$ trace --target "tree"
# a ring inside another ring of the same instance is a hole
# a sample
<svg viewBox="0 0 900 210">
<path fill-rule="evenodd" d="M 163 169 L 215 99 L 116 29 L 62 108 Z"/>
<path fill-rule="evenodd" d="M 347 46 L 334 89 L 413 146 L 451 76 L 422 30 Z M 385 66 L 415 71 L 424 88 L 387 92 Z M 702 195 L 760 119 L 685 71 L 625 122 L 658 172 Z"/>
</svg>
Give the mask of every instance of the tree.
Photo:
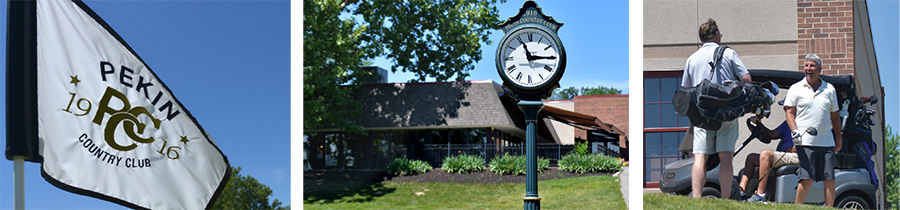
<svg viewBox="0 0 900 210">
<path fill-rule="evenodd" d="M 359 71 L 366 61 L 383 55 L 392 62 L 391 71 L 411 72 L 417 77 L 409 82 L 422 82 L 429 78 L 439 81 L 464 80 L 474 68 L 474 63 L 481 60 L 481 43 L 490 44 L 489 36 L 492 30 L 498 29 L 499 20 L 496 6 L 497 0 L 456 1 L 452 0 L 429 1 L 415 0 L 406 1 L 304 0 L 304 69 L 304 130 L 332 127 L 355 133 L 362 133 L 362 127 L 351 116 L 358 116 L 361 111 L 360 104 L 352 98 L 362 82 L 371 76 L 371 72 Z"/>
<path fill-rule="evenodd" d="M 240 175 L 241 167 L 236 168 L 232 167 L 232 174 L 224 189 L 213 206 L 213 209 L 260 209 L 289 210 L 291 207 L 281 207 L 282 203 L 277 199 L 269 203 L 269 198 L 272 194 L 272 190 L 267 186 L 258 182 L 256 179 L 248 175 Z"/>
<path fill-rule="evenodd" d="M 588 87 L 581 87 L 579 90 L 574 87 L 570 87 L 563 89 L 556 89 L 548 100 L 572 100 L 575 96 L 584 95 L 618 95 L 622 93 L 622 90 L 617 89 L 613 87 L 597 86 L 596 88 Z"/>
<path fill-rule="evenodd" d="M 579 90 L 574 87 L 567 87 L 569 88 L 561 89 L 555 89 L 552 94 L 550 98 L 547 99 L 549 100 L 570 100 L 579 95 Z"/>
<path fill-rule="evenodd" d="M 599 86 L 596 88 L 581 87 L 581 95 L 618 95 L 622 93 L 622 90 L 617 89 L 612 87 Z"/>
<path fill-rule="evenodd" d="M 900 185 L 897 184 L 900 182 L 900 145 L 898 145 L 898 141 L 900 141 L 900 137 L 897 133 L 893 132 L 889 124 L 886 128 L 887 132 L 885 142 L 886 145 L 885 150 L 887 158 L 886 163 L 886 168 L 887 170 L 885 175 L 886 181 L 885 186 L 887 197 L 887 201 L 892 203 L 893 209 L 897 209 L 900 204 Z"/>
</svg>

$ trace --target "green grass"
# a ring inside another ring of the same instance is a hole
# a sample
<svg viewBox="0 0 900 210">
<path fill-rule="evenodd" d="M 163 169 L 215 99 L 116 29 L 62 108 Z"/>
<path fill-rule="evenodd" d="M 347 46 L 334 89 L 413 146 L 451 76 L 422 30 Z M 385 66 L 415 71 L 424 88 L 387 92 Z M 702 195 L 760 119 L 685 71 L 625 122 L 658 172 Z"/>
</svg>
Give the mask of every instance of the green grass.
<svg viewBox="0 0 900 210">
<path fill-rule="evenodd" d="M 764 210 L 773 209 L 793 210 L 806 209 L 834 209 L 820 206 L 810 205 L 799 205 L 779 203 L 770 203 L 766 204 L 762 203 L 752 203 L 728 200 L 716 199 L 708 198 L 696 199 L 686 196 L 682 196 L 663 193 L 645 193 L 643 196 L 643 209 L 647 210 L 654 209 L 734 209 L 739 209 L 743 210 L 756 209 Z"/>
<path fill-rule="evenodd" d="M 387 182 L 359 182 L 314 180 L 304 182 L 304 209 L 522 209 L 525 190 L 525 184 L 472 184 L 450 183 L 409 183 Z M 625 209 L 626 206 L 619 188 L 618 178 L 609 176 L 591 176 L 585 177 L 540 181 L 538 185 L 538 190 L 542 209 Z M 424 195 L 419 196 L 415 193 L 421 191 Z"/>
</svg>

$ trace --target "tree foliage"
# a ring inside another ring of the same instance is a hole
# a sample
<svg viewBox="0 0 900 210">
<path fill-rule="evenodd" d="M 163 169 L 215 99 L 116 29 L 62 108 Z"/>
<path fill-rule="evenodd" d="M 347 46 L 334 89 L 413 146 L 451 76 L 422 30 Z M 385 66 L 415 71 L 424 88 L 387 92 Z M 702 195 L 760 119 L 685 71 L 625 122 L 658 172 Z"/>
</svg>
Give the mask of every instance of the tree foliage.
<svg viewBox="0 0 900 210">
<path fill-rule="evenodd" d="M 885 127 L 887 132 L 885 142 L 886 146 L 885 148 L 886 156 L 886 168 L 887 170 L 885 175 L 886 181 L 885 186 L 887 197 L 887 201 L 892 203 L 893 209 L 897 209 L 900 204 L 900 185 L 897 184 L 900 182 L 900 145 L 898 145 L 898 141 L 900 141 L 900 136 L 892 130 L 892 129 L 889 125 Z"/>
<path fill-rule="evenodd" d="M 574 87 L 570 87 L 562 89 L 556 89 L 548 100 L 572 100 L 575 96 L 586 95 L 618 95 L 622 93 L 622 90 L 617 89 L 613 87 L 606 87 L 601 85 L 595 88 L 591 87 L 582 87 L 578 89 Z"/>
<path fill-rule="evenodd" d="M 352 97 L 363 81 L 372 76 L 370 72 L 358 71 L 366 62 L 382 55 L 392 62 L 391 71 L 412 72 L 416 77 L 409 82 L 421 82 L 431 78 L 437 81 L 464 80 L 474 68 L 474 63 L 482 59 L 481 43 L 490 44 L 489 36 L 492 30 L 498 29 L 499 20 L 496 6 L 497 0 L 483 0 L 461 1 L 451 0 L 369 1 L 347 0 L 342 1 L 324 0 L 304 0 L 304 69 L 304 129 L 309 130 L 331 127 L 347 131 L 361 133 L 362 129 L 357 122 L 346 116 L 357 116 L 362 111 L 359 103 Z"/>
<path fill-rule="evenodd" d="M 269 203 L 269 198 L 272 194 L 272 190 L 267 186 L 259 182 L 254 178 L 248 175 L 240 175 L 241 167 L 236 168 L 232 167 L 232 174 L 229 180 L 221 194 L 213 205 L 213 209 L 260 209 L 289 210 L 291 207 L 281 207 L 282 203 L 277 199 Z"/>
</svg>

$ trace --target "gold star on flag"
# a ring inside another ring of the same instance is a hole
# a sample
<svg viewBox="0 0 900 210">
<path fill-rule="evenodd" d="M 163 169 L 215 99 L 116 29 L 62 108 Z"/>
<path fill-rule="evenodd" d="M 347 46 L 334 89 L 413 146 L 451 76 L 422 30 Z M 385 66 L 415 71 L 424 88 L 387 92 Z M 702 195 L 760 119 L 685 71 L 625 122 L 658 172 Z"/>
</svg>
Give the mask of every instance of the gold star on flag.
<svg viewBox="0 0 900 210">
<path fill-rule="evenodd" d="M 181 140 L 180 141 L 184 143 L 186 145 L 189 141 L 186 136 L 181 136 Z"/>
<path fill-rule="evenodd" d="M 76 87 L 78 83 L 81 82 L 77 77 L 77 75 L 73 76 L 70 76 L 71 80 L 70 83 L 74 84 Z"/>
</svg>

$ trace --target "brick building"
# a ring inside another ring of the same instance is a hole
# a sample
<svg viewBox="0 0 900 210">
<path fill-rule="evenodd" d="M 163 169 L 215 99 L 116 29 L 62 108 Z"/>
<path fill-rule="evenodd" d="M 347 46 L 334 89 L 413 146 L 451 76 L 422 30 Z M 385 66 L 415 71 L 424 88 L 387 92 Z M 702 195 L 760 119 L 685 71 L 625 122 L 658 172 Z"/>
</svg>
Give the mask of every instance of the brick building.
<svg viewBox="0 0 900 210">
<path fill-rule="evenodd" d="M 801 70 L 804 56 L 813 52 L 823 58 L 823 75 L 853 74 L 857 87 L 857 95 L 884 97 L 876 64 L 866 2 L 845 0 L 751 1 L 726 2 L 697 0 L 689 1 L 661 1 L 649 0 L 644 2 L 643 72 L 644 78 L 644 135 L 639 137 L 644 145 L 644 187 L 657 187 L 662 167 L 683 157 L 671 148 L 676 148 L 689 124 L 685 117 L 676 116 L 672 109 L 671 94 L 679 88 L 685 61 L 700 45 L 697 28 L 709 18 L 715 19 L 723 35 L 722 44 L 733 47 L 748 69 L 763 69 L 789 71 Z M 876 144 L 883 147 L 884 125 L 884 105 L 883 100 L 873 107 L 878 115 L 873 130 Z M 771 118 L 762 120 L 767 125 L 777 125 L 784 121 L 782 106 L 774 105 Z M 879 181 L 884 181 L 884 164 L 883 148 L 879 147 L 878 155 L 874 156 Z M 753 151 L 774 148 L 774 144 L 767 145 L 756 141 L 749 144 L 746 150 Z M 735 156 L 735 174 L 745 160 L 747 152 Z M 877 195 L 877 202 L 880 207 L 884 206 L 884 189 L 879 185 Z M 746 139 L 750 133 L 742 125 L 740 139 Z M 775 100 L 783 100 L 785 90 Z"/>
<path fill-rule="evenodd" d="M 797 43 L 798 55 L 801 63 L 805 55 L 811 53 L 815 53 L 823 59 L 823 74 L 852 74 L 854 68 L 853 64 L 854 46 L 853 6 L 851 1 L 821 1 L 801 0 L 797 2 L 797 26 L 798 30 Z M 798 66 L 798 70 L 802 70 L 802 63 Z"/>
<path fill-rule="evenodd" d="M 545 106 L 553 107 L 595 117 L 602 120 L 602 122 L 610 125 L 615 129 L 617 133 L 623 133 L 626 135 L 619 135 L 617 145 L 620 149 L 620 153 L 627 161 L 628 155 L 628 95 L 596 95 L 576 96 L 571 100 L 544 101 Z M 600 143 L 599 141 L 591 140 L 591 136 L 603 135 L 595 132 L 590 128 L 577 128 L 555 120 L 552 124 L 558 132 L 560 136 L 564 136 L 563 141 L 564 144 L 571 144 L 575 141 L 587 141 Z M 568 133 L 569 129 L 573 132 Z"/>
<path fill-rule="evenodd" d="M 573 100 L 574 108 L 574 112 L 582 113 L 598 117 L 608 123 L 616 125 L 626 133 L 628 133 L 628 127 L 623 125 L 628 125 L 628 95 L 589 95 L 587 96 L 575 96 Z M 575 132 L 575 138 L 586 139 L 587 131 L 583 130 Z"/>
</svg>

